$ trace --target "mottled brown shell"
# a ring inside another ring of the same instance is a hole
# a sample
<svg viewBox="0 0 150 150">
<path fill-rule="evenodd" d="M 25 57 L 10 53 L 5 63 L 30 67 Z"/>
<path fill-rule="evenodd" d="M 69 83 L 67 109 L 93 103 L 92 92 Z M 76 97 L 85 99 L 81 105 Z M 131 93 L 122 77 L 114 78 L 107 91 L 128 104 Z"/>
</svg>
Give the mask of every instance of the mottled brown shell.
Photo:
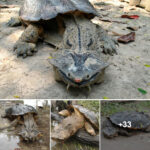
<svg viewBox="0 0 150 150">
<path fill-rule="evenodd" d="M 86 14 L 93 14 L 94 16 L 98 14 L 97 13 L 93 6 L 92 6 L 88 0 L 25 0 L 24 4 L 20 10 L 20 16 L 22 20 L 29 21 L 36 21 L 45 20 L 49 20 L 56 17 L 58 14 L 62 14 L 71 13 L 77 11 L 82 12 Z"/>
<path fill-rule="evenodd" d="M 88 109 L 83 107 L 79 105 L 73 105 L 74 108 L 78 109 L 81 114 L 84 115 L 85 118 L 92 124 L 95 129 L 99 130 L 99 125 L 98 121 L 97 116 L 93 111 L 88 110 Z"/>
<path fill-rule="evenodd" d="M 109 117 L 110 121 L 114 124 L 118 126 L 119 126 L 119 124 L 124 122 L 124 121 L 128 122 L 129 121 L 131 122 L 131 126 L 130 129 L 144 129 L 148 127 L 149 125 L 150 127 L 150 116 L 149 116 L 146 114 L 142 112 L 130 112 L 126 111 L 124 112 L 119 112 L 114 114 Z"/>
<path fill-rule="evenodd" d="M 35 108 L 29 105 L 25 105 L 20 103 L 18 104 L 17 104 L 5 110 L 6 116 L 15 116 L 24 115 L 28 113 L 37 114 L 37 112 Z"/>
</svg>

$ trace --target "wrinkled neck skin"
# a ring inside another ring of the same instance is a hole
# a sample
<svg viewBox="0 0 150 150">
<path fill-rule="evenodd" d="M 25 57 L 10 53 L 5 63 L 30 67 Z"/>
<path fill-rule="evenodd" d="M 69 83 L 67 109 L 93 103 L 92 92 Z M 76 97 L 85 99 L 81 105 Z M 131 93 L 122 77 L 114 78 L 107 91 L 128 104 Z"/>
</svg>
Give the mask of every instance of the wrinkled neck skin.
<svg viewBox="0 0 150 150">
<path fill-rule="evenodd" d="M 33 141 L 38 140 L 38 138 L 40 134 L 38 130 L 37 129 L 37 125 L 34 119 L 33 114 L 30 114 L 30 113 L 23 116 L 24 120 L 24 124 L 23 125 L 20 133 L 18 134 L 21 135 L 22 138 L 26 141 Z"/>
<path fill-rule="evenodd" d="M 76 53 L 84 53 L 95 49 L 96 41 L 97 38 L 99 38 L 95 36 L 98 36 L 92 33 L 96 33 L 96 29 L 94 24 L 88 19 L 81 15 L 79 16 L 69 16 L 64 18 L 64 20 L 66 27 L 64 34 L 62 46 L 63 49 L 68 49 L 74 51 Z"/>
<path fill-rule="evenodd" d="M 67 84 L 67 90 L 70 86 L 79 87 L 88 87 L 90 90 L 90 85 L 99 82 L 101 76 L 103 76 L 104 70 L 108 65 L 104 63 L 104 62 L 100 60 L 100 56 L 98 52 L 102 49 L 101 48 L 97 49 L 98 37 L 96 25 L 94 24 L 88 19 L 81 15 L 79 16 L 65 16 L 64 19 L 65 26 L 66 26 L 64 34 L 62 43 L 60 47 L 61 56 L 59 54 L 59 58 L 52 63 L 55 67 L 56 65 L 56 70 L 59 75 L 63 81 Z"/>
</svg>

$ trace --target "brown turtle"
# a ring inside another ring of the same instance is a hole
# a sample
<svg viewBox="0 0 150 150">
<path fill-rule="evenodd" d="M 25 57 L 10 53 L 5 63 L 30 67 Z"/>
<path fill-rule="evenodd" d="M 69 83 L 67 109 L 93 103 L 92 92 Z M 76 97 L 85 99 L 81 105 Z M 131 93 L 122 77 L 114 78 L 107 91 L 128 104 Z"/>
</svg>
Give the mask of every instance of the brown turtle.
<svg viewBox="0 0 150 150">
<path fill-rule="evenodd" d="M 132 111 L 134 112 L 123 111 L 125 112 L 119 112 L 114 114 L 109 117 L 108 117 L 106 121 L 104 121 L 103 126 L 103 130 L 102 130 L 105 137 L 110 138 L 116 137 L 116 136 L 120 135 L 124 135 L 129 136 L 134 134 L 133 130 L 134 131 L 141 131 L 150 132 L 150 116 L 142 112 L 138 112 Z"/>
<path fill-rule="evenodd" d="M 13 120 L 10 125 L 6 126 L 2 128 L 0 128 L 0 130 L 2 130 L 19 125 L 20 124 L 22 125 L 21 129 L 17 134 L 21 136 L 23 139 L 24 140 L 29 141 L 33 141 L 37 139 L 41 136 L 41 133 L 38 131 L 37 126 L 35 119 L 35 117 L 37 114 L 37 112 L 35 108 L 31 106 L 27 105 L 25 105 L 20 103 L 18 104 L 17 104 L 5 110 L 5 115 L 2 116 L 2 117 L 11 119 L 12 120 Z"/>
<path fill-rule="evenodd" d="M 55 127 L 52 133 L 52 139 L 61 141 L 66 140 L 71 136 L 73 136 L 79 129 L 84 128 L 90 135 L 95 136 L 96 136 L 96 130 L 99 130 L 99 125 L 98 120 L 96 114 L 92 111 L 88 110 L 88 109 L 78 105 L 70 105 L 67 110 L 63 110 L 60 112 L 59 113 L 60 115 L 67 116 L 59 125 Z M 65 112 L 69 111 L 68 112 L 68 113 Z M 68 115 L 69 113 L 69 117 Z"/>
<path fill-rule="evenodd" d="M 45 41 L 55 46 L 58 50 L 54 53 L 49 61 L 53 66 L 55 75 L 54 76 L 56 81 L 64 81 L 67 85 L 67 90 L 70 86 L 79 87 L 88 87 L 90 90 L 90 85 L 95 83 L 99 83 L 103 81 L 103 77 L 105 69 L 109 65 L 101 59 L 102 52 L 112 55 L 116 53 L 116 41 L 109 37 L 105 31 L 99 26 L 93 23 L 90 19 L 97 15 L 96 11 L 93 7 L 88 0 L 25 0 L 24 4 L 20 10 L 19 17 L 20 15 L 19 21 L 20 20 L 27 25 L 25 30 L 15 45 L 14 48 L 18 56 L 21 55 L 24 57 L 31 55 L 36 51 L 36 44 L 39 38 L 44 38 Z M 9 25 L 15 25 L 15 19 L 12 19 L 9 23 Z M 18 23 L 18 18 L 16 22 Z"/>
</svg>

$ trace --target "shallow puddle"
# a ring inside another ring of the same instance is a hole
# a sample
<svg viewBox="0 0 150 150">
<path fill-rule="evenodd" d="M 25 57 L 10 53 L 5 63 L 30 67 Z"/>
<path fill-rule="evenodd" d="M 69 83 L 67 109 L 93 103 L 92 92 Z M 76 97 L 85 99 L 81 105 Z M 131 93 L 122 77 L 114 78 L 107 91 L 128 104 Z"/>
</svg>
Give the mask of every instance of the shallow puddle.
<svg viewBox="0 0 150 150">
<path fill-rule="evenodd" d="M 0 149 L 3 150 L 16 150 L 20 148 L 18 144 L 19 142 L 20 141 L 18 136 L 16 136 L 8 135 L 4 133 L 0 133 Z"/>
</svg>

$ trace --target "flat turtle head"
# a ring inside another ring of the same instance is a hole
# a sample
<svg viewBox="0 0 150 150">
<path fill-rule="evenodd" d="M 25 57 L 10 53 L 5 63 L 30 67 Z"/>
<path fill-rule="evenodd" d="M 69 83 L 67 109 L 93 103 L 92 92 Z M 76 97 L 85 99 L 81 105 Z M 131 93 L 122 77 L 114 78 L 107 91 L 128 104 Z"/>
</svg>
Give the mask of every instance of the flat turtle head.
<svg viewBox="0 0 150 150">
<path fill-rule="evenodd" d="M 99 124 L 96 114 L 92 111 L 88 110 L 88 109 L 83 107 L 79 105 L 72 105 L 72 107 L 80 112 L 85 118 L 88 122 L 90 122 L 91 125 L 97 130 L 99 130 Z"/>
<path fill-rule="evenodd" d="M 109 117 L 110 120 L 113 124 L 118 126 L 122 128 L 135 129 L 133 130 L 145 129 L 149 127 L 150 125 L 150 117 L 146 114 L 142 112 L 134 112 L 136 111 L 130 112 L 126 111 L 124 112 L 119 112 L 114 114 Z"/>
<path fill-rule="evenodd" d="M 22 104 L 20 103 L 17 104 L 5 110 L 6 116 L 15 116 L 24 115 L 28 113 L 38 114 L 37 113 L 37 112 L 35 108 L 31 106 Z"/>
<path fill-rule="evenodd" d="M 42 135 L 39 131 L 34 128 L 23 128 L 21 132 L 17 133 L 24 139 L 22 140 L 29 141 L 34 141 L 39 140 Z"/>
<path fill-rule="evenodd" d="M 96 82 L 103 74 L 106 67 L 108 67 L 108 64 L 102 61 L 94 54 L 87 52 L 83 53 L 67 52 L 67 49 L 65 53 L 66 54 L 63 54 L 58 57 L 49 60 L 52 65 L 57 69 L 57 71 L 64 82 L 70 86 L 81 87 L 85 87 Z"/>
<path fill-rule="evenodd" d="M 115 127 L 110 120 L 106 118 L 107 119 L 103 121 L 102 128 L 103 128 L 102 131 L 105 137 L 108 138 L 113 138 L 117 136 L 118 136 L 118 132 L 119 132 L 118 128 Z"/>
<path fill-rule="evenodd" d="M 42 20 L 49 20 L 54 18 L 58 15 L 61 14 L 72 13 L 78 11 L 87 14 L 91 15 L 92 14 L 93 16 L 97 15 L 97 13 L 93 6 L 92 6 L 88 0 L 52 0 L 25 0 L 24 4 L 20 10 L 20 15 L 21 19 L 27 21 L 36 22 Z"/>
</svg>

